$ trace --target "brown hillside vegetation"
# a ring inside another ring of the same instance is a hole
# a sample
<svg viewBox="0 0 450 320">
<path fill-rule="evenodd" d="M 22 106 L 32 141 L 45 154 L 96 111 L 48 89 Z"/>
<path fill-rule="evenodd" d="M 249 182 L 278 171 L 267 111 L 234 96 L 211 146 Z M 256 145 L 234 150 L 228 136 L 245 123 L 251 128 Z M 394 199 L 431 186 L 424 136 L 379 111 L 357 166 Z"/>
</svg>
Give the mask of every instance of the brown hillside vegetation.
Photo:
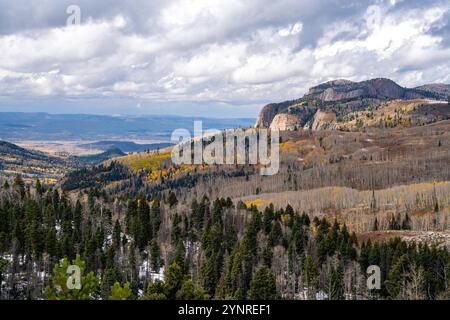
<svg viewBox="0 0 450 320">
<path fill-rule="evenodd" d="M 260 176 L 256 167 L 241 168 L 246 174 L 240 177 L 228 177 L 227 172 L 236 171 L 236 166 L 212 166 L 200 175 L 215 175 L 215 180 L 201 179 L 191 188 L 178 192 L 187 198 L 205 193 L 212 197 L 219 196 L 241 197 L 263 193 L 305 190 L 329 186 L 339 186 L 362 190 L 383 189 L 392 186 L 413 183 L 439 181 L 448 181 L 450 177 L 450 143 L 450 120 L 430 125 L 405 129 L 395 128 L 389 129 L 372 128 L 362 132 L 321 131 L 316 133 L 305 131 L 284 132 L 282 139 L 281 149 L 281 163 L 280 172 L 273 176 Z"/>
<path fill-rule="evenodd" d="M 192 200 L 206 195 L 210 198 L 229 197 L 258 205 L 262 208 L 272 203 L 279 209 L 289 204 L 296 210 L 345 222 L 351 230 L 359 233 L 372 231 L 376 217 L 379 230 L 392 229 L 395 221 L 401 222 L 408 216 L 410 230 L 444 230 L 448 226 L 450 194 L 450 119 L 426 125 L 388 128 L 372 127 L 358 131 L 350 132 L 332 130 L 315 132 L 307 130 L 288 131 L 281 133 L 281 162 L 279 174 L 272 176 L 261 176 L 257 166 L 176 166 L 171 163 L 169 149 L 159 152 L 135 154 L 116 159 L 137 174 L 143 182 L 126 180 L 112 182 L 105 188 L 117 197 L 126 196 L 130 186 L 148 194 L 159 192 L 167 194 L 172 190 L 177 195 L 179 210 L 188 210 Z M 414 106 L 408 104 L 412 111 Z"/>
<path fill-rule="evenodd" d="M 396 100 L 385 102 L 379 105 L 362 110 L 356 111 L 349 114 L 342 118 L 339 125 L 342 130 L 353 130 L 364 127 L 378 127 L 382 128 L 393 127 L 406 127 L 419 126 L 449 119 L 450 117 L 450 106 L 445 102 L 439 102 L 422 99 L 416 99 L 414 100 Z"/>
<path fill-rule="evenodd" d="M 360 191 L 353 189 L 341 187 L 329 187 L 304 191 L 287 191 L 279 193 L 270 193 L 238 198 L 245 203 L 255 205 L 262 209 L 272 203 L 276 209 L 283 208 L 289 205 L 301 212 L 308 212 L 311 216 L 324 217 L 331 221 L 335 219 L 346 224 L 351 230 L 361 233 L 372 231 L 376 217 L 379 230 L 387 230 L 392 220 L 396 218 L 402 220 L 407 214 L 411 222 L 409 226 L 411 230 L 445 230 L 450 220 L 450 183 L 444 182 L 442 183 L 426 183 L 405 185 L 374 191 Z M 435 212 L 436 202 L 439 210 Z"/>
</svg>

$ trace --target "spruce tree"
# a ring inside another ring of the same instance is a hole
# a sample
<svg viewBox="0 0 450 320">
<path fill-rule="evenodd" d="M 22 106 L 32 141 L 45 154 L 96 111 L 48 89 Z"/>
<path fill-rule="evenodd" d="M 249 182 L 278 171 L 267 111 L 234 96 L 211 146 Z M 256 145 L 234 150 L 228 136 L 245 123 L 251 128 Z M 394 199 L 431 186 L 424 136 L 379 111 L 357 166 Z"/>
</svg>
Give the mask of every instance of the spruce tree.
<svg viewBox="0 0 450 320">
<path fill-rule="evenodd" d="M 173 219 L 171 235 L 171 240 L 172 244 L 176 244 L 180 241 L 181 237 L 181 228 L 180 224 L 182 221 L 181 215 L 180 217 L 178 214 L 179 213 L 175 213 L 174 219 Z"/>
<path fill-rule="evenodd" d="M 272 260 L 273 254 L 272 247 L 270 246 L 268 246 L 263 250 L 262 255 L 263 265 L 268 268 L 271 268 L 272 264 Z"/>
<path fill-rule="evenodd" d="M 386 280 L 384 283 L 386 290 L 390 299 L 397 299 L 400 293 L 401 288 L 404 283 L 406 274 L 408 270 L 408 261 L 406 255 L 403 255 L 394 262 Z"/>
<path fill-rule="evenodd" d="M 186 259 L 186 253 L 184 245 L 182 241 L 179 241 L 175 247 L 175 251 L 173 259 L 171 262 L 174 261 L 180 266 L 183 271 L 183 273 L 187 274 L 189 266 L 189 262 Z"/>
<path fill-rule="evenodd" d="M 172 191 L 170 191 L 168 198 L 168 203 L 171 208 L 177 204 L 178 202 L 177 198 L 174 192 Z"/>
<path fill-rule="evenodd" d="M 342 300 L 344 297 L 344 286 L 343 269 L 340 263 L 338 263 L 337 266 L 330 266 L 329 271 L 327 272 L 325 285 L 326 287 L 326 292 L 328 296 L 328 299 L 333 300 Z"/>
<path fill-rule="evenodd" d="M 151 268 L 153 271 L 154 272 L 159 272 L 159 271 L 161 264 L 160 251 L 159 246 L 156 239 L 152 239 L 151 243 L 150 244 L 151 267 Z"/>
<path fill-rule="evenodd" d="M 82 235 L 82 218 L 83 220 L 82 213 L 82 206 L 79 200 L 77 200 L 74 211 L 73 218 L 73 237 L 75 242 L 78 243 L 81 241 Z"/>
<path fill-rule="evenodd" d="M 177 292 L 181 289 L 182 284 L 184 280 L 184 275 L 181 268 L 176 262 L 172 262 L 172 263 L 165 271 L 165 281 L 166 295 L 168 299 L 175 299 L 176 297 Z"/>
<path fill-rule="evenodd" d="M 271 206 L 265 208 L 263 216 L 263 220 L 262 225 L 263 223 L 263 229 L 266 235 L 268 235 L 270 232 L 272 228 L 272 224 L 274 212 L 273 211 L 273 206 Z"/>
<path fill-rule="evenodd" d="M 222 201 L 221 203 L 220 199 L 216 199 L 213 203 L 213 207 L 212 214 L 213 212 L 212 220 L 212 224 L 216 224 L 221 225 L 223 224 L 222 216 L 223 214 L 223 210 Z"/>
<path fill-rule="evenodd" d="M 115 224 L 114 225 L 112 236 L 112 245 L 115 250 L 119 250 L 121 245 L 121 232 L 122 234 L 121 226 L 119 220 L 116 220 Z"/>
<path fill-rule="evenodd" d="M 376 216 L 373 224 L 372 231 L 378 231 L 379 227 L 378 221 Z"/>
<path fill-rule="evenodd" d="M 36 192 L 38 195 L 42 195 L 43 194 L 43 190 L 42 185 L 39 179 L 37 179 L 36 184 Z"/>
<path fill-rule="evenodd" d="M 281 244 L 282 238 L 283 236 L 280 222 L 277 220 L 273 222 L 273 224 L 268 240 L 270 245 L 273 247 Z"/>
<path fill-rule="evenodd" d="M 25 183 L 21 175 L 19 174 L 15 176 L 13 186 L 14 189 L 20 196 L 22 200 L 25 196 L 26 192 L 25 187 Z"/>
<path fill-rule="evenodd" d="M 152 238 L 157 238 L 161 223 L 161 208 L 160 199 L 161 198 L 157 197 L 153 200 L 151 208 L 151 217 L 152 231 L 152 235 L 151 233 Z"/>
<path fill-rule="evenodd" d="M 308 291 L 309 291 L 317 289 L 318 283 L 318 278 L 319 274 L 317 265 L 314 261 L 310 256 L 308 256 L 305 261 L 303 269 L 303 276 L 306 287 L 307 285 Z"/>
<path fill-rule="evenodd" d="M 277 292 L 276 287 L 275 280 L 271 271 L 265 267 L 261 267 L 256 271 L 250 284 L 250 290 L 249 288 L 248 298 L 252 300 L 272 300 L 277 299 Z"/>
<path fill-rule="evenodd" d="M 111 295 L 111 291 L 113 286 L 117 281 L 117 276 L 115 270 L 110 266 L 104 270 L 102 277 L 101 284 L 101 291 L 103 299 L 107 299 Z"/>
</svg>

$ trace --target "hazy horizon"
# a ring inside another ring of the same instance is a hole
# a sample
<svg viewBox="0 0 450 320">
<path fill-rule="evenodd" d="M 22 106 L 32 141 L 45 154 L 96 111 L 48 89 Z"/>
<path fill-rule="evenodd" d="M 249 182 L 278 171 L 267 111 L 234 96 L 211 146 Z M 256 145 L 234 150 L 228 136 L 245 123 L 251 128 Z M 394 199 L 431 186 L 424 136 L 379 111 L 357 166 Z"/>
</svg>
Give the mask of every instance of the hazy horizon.
<svg viewBox="0 0 450 320">
<path fill-rule="evenodd" d="M 229 120 L 255 120 L 258 116 L 239 117 L 233 116 L 221 116 L 217 115 L 213 116 L 197 115 L 176 114 L 164 113 L 115 113 L 111 114 L 98 112 L 100 113 L 78 112 L 63 112 L 41 111 L 6 111 L 0 110 L 0 114 L 39 114 L 61 116 L 89 116 L 112 117 L 136 117 L 147 118 L 151 117 L 166 118 L 176 118 L 199 119 L 206 119 Z"/>
</svg>

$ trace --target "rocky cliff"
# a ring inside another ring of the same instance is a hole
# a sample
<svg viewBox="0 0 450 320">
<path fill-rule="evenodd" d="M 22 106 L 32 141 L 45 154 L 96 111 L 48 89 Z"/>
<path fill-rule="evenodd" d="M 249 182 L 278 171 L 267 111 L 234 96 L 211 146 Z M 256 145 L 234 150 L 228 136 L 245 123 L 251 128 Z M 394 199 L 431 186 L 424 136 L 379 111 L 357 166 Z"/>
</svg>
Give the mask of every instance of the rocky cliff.
<svg viewBox="0 0 450 320">
<path fill-rule="evenodd" d="M 281 113 L 282 114 L 277 114 L 272 121 L 270 125 L 270 129 L 274 130 L 287 131 L 292 131 L 298 129 L 299 129 L 300 117 L 297 115 L 293 114 Z"/>
<path fill-rule="evenodd" d="M 366 98 L 389 99 L 405 99 L 409 94 L 409 90 L 400 86 L 393 81 L 388 79 L 378 78 L 380 79 L 374 79 L 361 82 L 354 82 L 346 80 L 336 80 L 325 83 L 312 88 L 309 91 L 304 97 L 308 99 L 316 99 L 327 102 L 330 101 L 334 101 Z"/>
<path fill-rule="evenodd" d="M 298 101 L 299 100 L 293 100 L 291 101 L 287 101 L 279 103 L 275 103 L 269 104 L 263 107 L 259 115 L 255 124 L 255 127 L 260 128 L 268 128 L 272 122 L 275 116 L 276 115 L 286 110 L 291 106 L 295 106 Z"/>
<path fill-rule="evenodd" d="M 312 116 L 320 109 L 332 111 L 338 118 L 344 116 L 349 113 L 372 106 L 378 105 L 385 101 L 399 99 L 417 99 L 422 98 L 440 100 L 446 100 L 450 93 L 450 85 L 440 84 L 431 84 L 413 88 L 404 88 L 390 79 L 380 78 L 359 82 L 355 82 L 343 79 L 330 81 L 313 87 L 309 89 L 308 93 L 298 100 L 288 101 L 280 103 L 266 105 L 262 110 L 256 122 L 255 127 L 292 128 L 294 119 L 298 119 L 297 127 L 302 127 L 308 122 L 310 126 L 313 125 Z M 299 117 L 275 116 L 282 113 L 294 114 Z M 326 115 L 318 113 L 319 118 Z M 318 127 L 323 127 L 320 121 L 319 122 Z M 275 118 L 276 122 L 271 126 Z M 330 118 L 328 114 L 326 118 Z"/>
<path fill-rule="evenodd" d="M 337 122 L 337 118 L 335 113 L 331 111 L 322 111 L 318 110 L 315 115 L 311 123 L 306 125 L 304 129 L 310 129 L 314 131 L 327 130 L 335 130 L 339 129 L 339 126 Z"/>
</svg>

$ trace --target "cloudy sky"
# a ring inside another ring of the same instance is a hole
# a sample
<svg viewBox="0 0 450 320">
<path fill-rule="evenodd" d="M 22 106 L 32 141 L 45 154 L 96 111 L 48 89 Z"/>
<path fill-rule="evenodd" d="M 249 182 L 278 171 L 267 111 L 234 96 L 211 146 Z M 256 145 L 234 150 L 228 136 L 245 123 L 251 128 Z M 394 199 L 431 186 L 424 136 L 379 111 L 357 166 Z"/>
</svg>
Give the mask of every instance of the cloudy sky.
<svg viewBox="0 0 450 320">
<path fill-rule="evenodd" d="M 86 0 L 0 0 L 0 111 L 43 111 L 57 113 L 142 114 L 170 114 L 227 117 L 255 116 L 263 104 L 301 97 L 309 87 L 328 80 L 340 78 L 359 80 L 377 77 L 388 77 L 407 87 L 432 82 L 450 83 L 450 0 L 278 0 L 132 0 L 126 1 Z M 67 24 L 69 5 L 78 5 L 81 10 L 81 24 Z"/>
</svg>

